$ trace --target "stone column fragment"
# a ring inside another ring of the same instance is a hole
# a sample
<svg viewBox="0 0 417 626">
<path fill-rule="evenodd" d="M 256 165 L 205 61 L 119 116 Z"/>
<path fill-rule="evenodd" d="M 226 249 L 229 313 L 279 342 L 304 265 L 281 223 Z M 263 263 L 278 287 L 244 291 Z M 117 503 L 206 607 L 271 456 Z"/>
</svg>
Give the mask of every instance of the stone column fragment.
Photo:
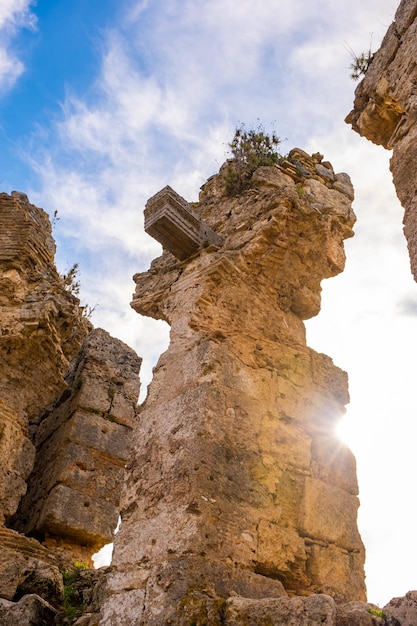
<svg viewBox="0 0 417 626">
<path fill-rule="evenodd" d="M 171 344 L 159 361 L 133 437 L 134 444 L 122 506 L 122 527 L 116 538 L 112 571 L 108 580 L 109 597 L 103 608 L 102 625 L 220 624 L 227 597 L 255 598 L 328 593 L 340 601 L 364 598 L 364 550 L 356 525 L 358 501 L 355 463 L 352 453 L 337 439 L 334 430 L 348 400 L 347 376 L 326 357 L 306 347 L 304 320 L 319 312 L 321 279 L 341 273 L 344 266 L 343 240 L 351 236 L 355 218 L 351 208 L 353 192 L 348 175 L 334 173 L 330 164 L 296 149 L 280 167 L 260 167 L 253 175 L 250 190 L 233 199 L 225 194 L 223 171 L 204 185 L 196 212 L 222 239 L 222 246 L 202 249 L 181 261 L 168 252 L 153 262 L 149 271 L 135 276 L 137 288 L 132 305 L 139 313 L 166 320 L 171 324 Z"/>
</svg>

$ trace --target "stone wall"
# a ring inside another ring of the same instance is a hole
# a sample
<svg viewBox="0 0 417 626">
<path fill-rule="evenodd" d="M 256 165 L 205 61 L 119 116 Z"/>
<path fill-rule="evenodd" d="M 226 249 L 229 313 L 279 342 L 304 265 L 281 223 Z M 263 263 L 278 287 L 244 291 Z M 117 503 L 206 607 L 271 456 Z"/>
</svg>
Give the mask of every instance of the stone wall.
<svg viewBox="0 0 417 626">
<path fill-rule="evenodd" d="M 336 175 L 323 157 L 294 150 L 279 167 L 261 167 L 252 175 L 251 188 L 237 198 L 225 195 L 224 169 L 203 187 L 198 205 L 187 208 L 193 223 L 196 217 L 218 235 L 216 243 L 204 242 L 186 260 L 167 251 L 153 262 L 148 272 L 135 275 L 136 290 L 132 306 L 137 312 L 170 322 L 172 340 L 166 353 L 161 356 L 133 438 L 134 445 L 123 500 L 121 531 L 117 534 L 111 574 L 108 579 L 109 597 L 103 608 L 102 625 L 221 624 L 227 598 L 237 594 L 250 599 L 323 593 L 332 595 L 338 602 L 365 599 L 364 550 L 356 525 L 358 502 L 354 455 L 336 438 L 335 427 L 348 401 L 347 376 L 327 357 L 306 347 L 304 320 L 320 312 L 320 280 L 340 273 L 344 266 L 343 240 L 351 236 L 355 218 L 351 208 L 353 190 L 347 174 Z M 187 220 L 182 199 L 180 217 L 171 203 L 173 192 L 168 187 L 156 202 L 166 239 L 166 224 Z M 181 240 L 176 232 L 173 251 Z M 151 198 L 146 209 L 151 210 L 155 200 Z M 153 221 L 153 232 L 160 232 Z"/>
<path fill-rule="evenodd" d="M 404 232 L 407 240 L 410 257 L 412 273 L 417 281 L 417 125 L 417 69 L 415 61 L 417 46 L 417 0 L 403 0 L 398 9 L 394 20 L 388 30 L 379 50 L 375 54 L 364 78 L 357 88 L 355 94 L 354 108 L 346 119 L 359 134 L 380 145 L 393 151 L 390 165 L 397 194 L 405 210 L 404 217 Z"/>
<path fill-rule="evenodd" d="M 70 361 L 76 354 L 89 328 L 89 323 L 83 315 L 77 298 L 67 290 L 54 265 L 55 244 L 51 234 L 51 227 L 46 213 L 30 203 L 24 194 L 13 192 L 11 196 L 4 193 L 0 194 L 0 352 L 1 356 L 0 385 L 2 392 L 0 403 L 0 450 L 4 461 L 0 470 L 0 522 L 8 518 L 15 512 L 21 497 L 26 489 L 26 480 L 33 466 L 35 452 L 32 440 L 40 411 L 53 400 L 65 386 L 64 375 Z"/>
<path fill-rule="evenodd" d="M 76 555 L 81 562 L 88 563 L 93 553 L 112 540 L 119 515 L 119 500 L 124 474 L 124 467 L 128 458 L 131 432 L 137 417 L 140 359 L 133 350 L 101 329 L 95 329 L 87 336 L 79 353 L 66 376 L 68 386 L 55 402 L 42 412 L 34 443 L 36 447 L 36 462 L 28 483 L 28 491 L 16 515 L 15 527 L 27 534 L 38 537 L 44 544 Z"/>
<path fill-rule="evenodd" d="M 94 330 L 84 315 L 80 302 L 57 271 L 54 262 L 55 246 L 48 217 L 44 211 L 32 205 L 24 194 L 14 192 L 10 195 L 0 193 L 0 378 L 0 452 L 2 461 L 0 471 L 0 623 L 19 625 L 53 623 L 63 600 L 63 570 L 73 571 L 75 560 L 88 564 L 93 553 L 105 543 L 110 542 L 118 520 L 120 492 L 129 451 L 133 425 L 137 418 L 140 358 L 130 348 L 101 329 Z"/>
</svg>

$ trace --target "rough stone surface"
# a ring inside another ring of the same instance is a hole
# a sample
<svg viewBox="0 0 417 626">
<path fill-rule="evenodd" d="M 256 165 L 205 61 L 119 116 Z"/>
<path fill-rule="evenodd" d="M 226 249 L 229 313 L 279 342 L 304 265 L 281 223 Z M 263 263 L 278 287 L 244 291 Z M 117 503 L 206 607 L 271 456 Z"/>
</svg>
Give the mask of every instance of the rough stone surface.
<svg viewBox="0 0 417 626">
<path fill-rule="evenodd" d="M 0 527 L 0 596 L 11 601 L 21 597 L 23 588 L 27 594 L 28 582 L 32 580 L 33 586 L 32 593 L 39 593 L 40 588 L 44 588 L 44 599 L 53 604 L 62 596 L 62 577 L 58 576 L 58 571 L 72 568 L 72 560 L 61 554 L 53 552 L 32 538 L 28 538 L 10 529 Z"/>
<path fill-rule="evenodd" d="M 0 400 L 0 456 L 2 460 L 0 468 L 0 523 L 14 514 L 22 496 L 26 491 L 26 480 L 32 469 L 35 457 L 35 447 L 29 439 L 25 422 L 16 411 L 12 410 L 6 402 Z"/>
<path fill-rule="evenodd" d="M 22 580 L 16 590 L 13 600 L 17 601 L 24 596 L 30 594 L 34 594 L 38 595 L 48 602 L 53 606 L 59 605 L 64 600 L 64 589 L 62 576 L 58 567 L 49 565 L 40 561 L 31 561 L 21 570 Z"/>
<path fill-rule="evenodd" d="M 25 595 L 19 602 L 14 603 L 0 597 L 0 623 L 4 626 L 45 626 L 53 625 L 57 611 L 44 600 L 36 594 Z"/>
<path fill-rule="evenodd" d="M 87 336 L 79 353 L 66 377 L 68 387 L 41 415 L 35 439 L 36 449 L 36 462 L 28 484 L 28 491 L 18 511 L 16 526 L 19 530 L 42 539 L 45 544 L 65 549 L 84 562 L 89 562 L 92 554 L 103 545 L 111 541 L 119 516 L 119 501 L 125 466 L 129 454 L 131 433 L 136 418 L 139 389 L 139 372 L 141 360 L 133 350 L 101 329 L 95 329 Z M 84 555 L 80 546 L 87 546 Z"/>
<path fill-rule="evenodd" d="M 359 602 L 351 602 L 346 604 L 337 606 L 336 626 L 384 626 L 386 623 L 384 619 L 377 614 L 382 612 L 376 605 Z"/>
<path fill-rule="evenodd" d="M 347 175 L 334 174 L 330 164 L 322 164 L 322 157 L 294 149 L 280 167 L 260 167 L 253 175 L 250 189 L 234 199 L 225 195 L 223 170 L 204 185 L 195 213 L 221 237 L 224 245 L 205 248 L 180 262 L 168 251 L 153 262 L 149 271 L 135 276 L 136 290 L 132 306 L 140 313 L 170 322 L 172 339 L 168 351 L 160 358 L 133 439 L 134 446 L 123 499 L 121 530 L 116 538 L 112 570 L 108 579 L 109 599 L 104 603 L 102 624 L 216 624 L 225 599 L 233 593 L 249 598 L 287 594 L 330 593 L 338 601 L 365 600 L 363 546 L 355 523 L 358 504 L 355 462 L 351 452 L 335 437 L 334 428 L 348 400 L 347 376 L 326 357 L 306 347 L 304 320 L 319 313 L 321 280 L 342 272 L 344 264 L 343 240 L 351 236 L 355 218 L 351 208 L 352 188 Z M 251 579 L 243 591 L 236 588 L 237 581 L 250 575 Z"/>
<path fill-rule="evenodd" d="M 252 625 L 297 626 L 335 626 L 336 607 L 333 598 L 325 595 L 313 595 L 307 598 L 286 598 L 254 600 L 238 597 L 229 598 L 226 603 L 225 618 L 224 622 L 225 626 Z"/>
<path fill-rule="evenodd" d="M 407 593 L 405 597 L 392 599 L 384 608 L 384 612 L 387 626 L 397 626 L 398 624 L 401 626 L 415 626 L 417 623 L 417 591 L 414 590 Z"/>
<path fill-rule="evenodd" d="M 417 161 L 417 68 L 415 62 L 417 43 L 417 0 L 403 0 L 400 4 L 393 22 L 390 26 L 380 48 L 376 53 L 362 81 L 357 88 L 355 94 L 354 108 L 346 119 L 358 133 L 377 144 L 394 150 L 390 165 L 397 194 L 405 210 L 404 217 L 404 232 L 407 239 L 413 275 L 417 281 L 417 169 L 415 165 Z"/>
<path fill-rule="evenodd" d="M 37 420 L 39 412 L 65 387 L 64 374 L 70 361 L 80 348 L 82 340 L 89 329 L 89 323 L 83 315 L 77 298 L 67 290 L 54 265 L 55 246 L 51 233 L 51 227 L 46 213 L 30 203 L 24 194 L 13 192 L 11 196 L 4 193 L 0 194 L 0 352 L 1 356 L 0 385 L 2 396 L 0 403 L 0 448 L 2 463 L 0 470 L 0 523 L 13 515 L 26 488 L 26 480 L 33 466 L 35 451 L 30 437 L 32 426 Z"/>
<path fill-rule="evenodd" d="M 2 358 L 1 383 L 3 398 L 7 398 L 10 408 L 15 411 L 27 426 L 33 419 L 37 419 L 40 410 L 47 406 L 65 386 L 63 377 L 70 361 L 77 353 L 90 327 L 88 320 L 83 316 L 79 301 L 66 287 L 54 264 L 55 246 L 48 217 L 44 211 L 32 205 L 24 194 L 13 192 L 11 196 L 0 193 L 0 316 L 1 322 L 0 347 Z"/>
</svg>

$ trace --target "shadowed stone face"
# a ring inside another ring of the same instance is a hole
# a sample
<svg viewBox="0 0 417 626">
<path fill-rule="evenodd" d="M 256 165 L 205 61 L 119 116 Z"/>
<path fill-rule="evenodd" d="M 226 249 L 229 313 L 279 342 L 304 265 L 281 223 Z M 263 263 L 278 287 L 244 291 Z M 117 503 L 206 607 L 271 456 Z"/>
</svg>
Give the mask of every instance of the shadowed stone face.
<svg viewBox="0 0 417 626">
<path fill-rule="evenodd" d="M 26 488 L 26 480 L 33 466 L 35 451 L 31 438 L 40 412 L 65 387 L 64 374 L 71 358 L 75 356 L 89 328 L 89 323 L 82 315 L 78 299 L 67 290 L 54 265 L 55 244 L 51 234 L 51 228 L 46 212 L 30 203 L 26 195 L 18 192 L 0 193 L 0 355 L 1 359 L 0 376 L 0 452 L 2 460 L 0 470 L 0 524 L 13 515 Z"/>
<path fill-rule="evenodd" d="M 227 598 L 235 593 L 250 598 L 324 592 L 341 600 L 364 599 L 363 548 L 355 523 L 358 504 L 355 464 L 352 453 L 337 440 L 332 431 L 348 400 L 347 377 L 330 359 L 307 348 L 303 321 L 320 310 L 320 281 L 341 272 L 344 265 L 343 239 L 353 235 L 352 188 L 346 174 L 335 175 L 330 165 L 297 149 L 281 167 L 261 167 L 254 173 L 250 190 L 235 198 L 225 196 L 222 171 L 204 186 L 194 214 L 220 237 L 216 246 L 201 247 L 182 261 L 167 251 L 152 263 L 150 271 L 134 276 L 137 285 L 132 307 L 140 313 L 167 320 L 171 325 L 171 343 L 166 353 L 161 356 L 134 434 L 134 445 L 123 502 L 122 527 L 116 539 L 113 569 L 108 582 L 111 595 L 104 607 L 102 625 L 117 623 L 184 624 L 211 616 L 214 625 Z"/>
<path fill-rule="evenodd" d="M 42 414 L 34 442 L 36 446 L 36 459 L 33 471 L 28 481 L 28 490 L 18 509 L 16 527 L 20 530 L 43 539 L 46 545 L 54 546 L 58 543 L 68 554 L 83 555 L 83 562 L 88 562 L 94 552 L 112 540 L 119 514 L 119 500 L 126 462 L 128 458 L 132 428 L 137 418 L 137 400 L 139 392 L 139 372 L 141 360 L 130 348 L 101 329 L 95 329 L 86 338 L 66 377 L 68 387 Z"/>
</svg>

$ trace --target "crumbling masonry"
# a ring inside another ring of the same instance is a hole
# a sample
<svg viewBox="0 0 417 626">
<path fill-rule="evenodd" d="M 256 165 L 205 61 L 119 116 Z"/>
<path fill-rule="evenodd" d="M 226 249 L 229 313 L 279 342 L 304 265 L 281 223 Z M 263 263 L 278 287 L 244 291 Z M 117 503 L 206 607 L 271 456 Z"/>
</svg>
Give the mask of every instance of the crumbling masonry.
<svg viewBox="0 0 417 626">
<path fill-rule="evenodd" d="M 145 214 L 145 227 L 166 246 L 163 255 L 153 262 L 148 272 L 137 274 L 133 307 L 138 313 L 167 321 L 171 327 L 171 344 L 160 358 L 136 429 L 122 504 L 122 528 L 118 533 L 101 625 L 216 624 L 235 594 L 250 599 L 323 593 L 331 595 L 339 602 L 365 599 L 364 550 L 356 525 L 358 503 L 355 461 L 351 452 L 337 439 L 334 430 L 348 400 L 347 376 L 326 356 L 307 348 L 303 321 L 319 313 L 321 281 L 344 270 L 343 240 L 353 235 L 352 188 L 348 175 L 336 173 L 322 157 L 294 149 L 280 166 L 261 167 L 252 175 L 251 188 L 236 198 L 225 195 L 223 170 L 204 185 L 198 205 L 192 207 L 168 187 L 149 200 Z"/>
<path fill-rule="evenodd" d="M 111 540 L 118 520 L 120 492 L 130 445 L 130 434 L 137 417 L 138 377 L 141 360 L 130 348 L 101 329 L 92 329 L 77 298 L 57 271 L 54 264 L 55 246 L 48 217 L 44 211 L 31 204 L 24 193 L 0 194 L 0 455 L 0 623 L 16 625 L 53 623 L 63 598 L 62 570 L 73 568 L 74 560 L 89 564 L 92 554 Z"/>
<path fill-rule="evenodd" d="M 417 67 L 415 62 L 417 42 L 417 0 L 403 0 L 400 5 L 379 49 L 374 56 L 362 82 L 358 86 L 355 93 L 354 107 L 346 119 L 355 131 L 375 143 L 393 151 L 390 166 L 397 195 L 405 210 L 404 217 L 404 232 L 407 240 L 413 277 L 417 280 L 417 123 Z"/>
</svg>

